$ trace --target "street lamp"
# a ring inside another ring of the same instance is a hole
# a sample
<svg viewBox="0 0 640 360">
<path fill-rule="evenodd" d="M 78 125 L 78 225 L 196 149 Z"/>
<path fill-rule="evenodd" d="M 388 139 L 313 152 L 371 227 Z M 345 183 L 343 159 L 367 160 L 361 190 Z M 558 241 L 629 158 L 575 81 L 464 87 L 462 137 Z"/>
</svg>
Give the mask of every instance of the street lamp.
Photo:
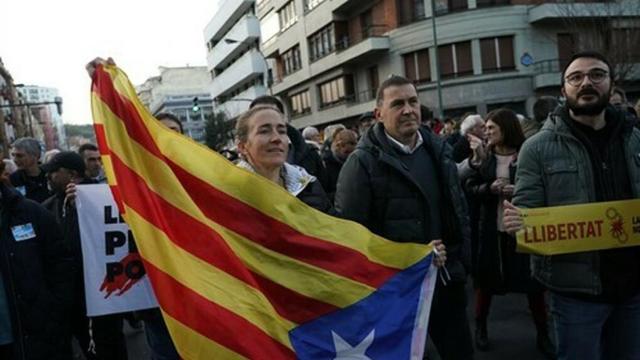
<svg viewBox="0 0 640 360">
<path fill-rule="evenodd" d="M 273 95 L 272 91 L 271 86 L 273 82 L 272 80 L 272 76 L 269 65 L 267 61 L 265 56 L 259 47 L 256 48 L 256 49 L 264 63 L 266 72 L 266 77 L 267 87 L 270 95 Z M 250 45 L 252 44 L 246 41 L 241 41 L 229 38 L 225 38 L 224 41 L 227 44 L 246 44 Z"/>
<path fill-rule="evenodd" d="M 432 20 L 432 28 L 433 38 L 435 51 L 435 55 L 436 82 L 436 86 L 438 101 L 438 113 L 441 120 L 443 119 L 443 105 L 441 85 L 441 77 L 439 60 L 438 43 L 437 39 L 436 22 L 436 17 L 435 0 L 431 0 Z"/>
</svg>

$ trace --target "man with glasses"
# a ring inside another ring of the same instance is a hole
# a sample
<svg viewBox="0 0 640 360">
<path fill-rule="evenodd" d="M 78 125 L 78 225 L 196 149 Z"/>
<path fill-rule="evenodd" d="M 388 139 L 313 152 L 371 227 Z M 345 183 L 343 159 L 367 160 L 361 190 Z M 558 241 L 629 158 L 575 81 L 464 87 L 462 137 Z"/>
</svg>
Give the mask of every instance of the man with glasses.
<svg viewBox="0 0 640 360">
<path fill-rule="evenodd" d="M 550 116 L 540 132 L 525 142 L 519 154 L 513 205 L 505 203 L 504 223 L 507 230 L 514 233 L 524 226 L 517 207 L 532 208 L 640 198 L 640 131 L 634 128 L 623 112 L 608 104 L 613 85 L 613 69 L 603 55 L 593 52 L 582 52 L 573 56 L 563 72 L 561 93 L 566 99 L 566 104 Z M 532 256 L 532 270 L 535 277 L 551 290 L 551 303 L 556 329 L 558 359 L 640 359 L 640 255 L 640 247 L 623 248 L 550 256 Z"/>
</svg>

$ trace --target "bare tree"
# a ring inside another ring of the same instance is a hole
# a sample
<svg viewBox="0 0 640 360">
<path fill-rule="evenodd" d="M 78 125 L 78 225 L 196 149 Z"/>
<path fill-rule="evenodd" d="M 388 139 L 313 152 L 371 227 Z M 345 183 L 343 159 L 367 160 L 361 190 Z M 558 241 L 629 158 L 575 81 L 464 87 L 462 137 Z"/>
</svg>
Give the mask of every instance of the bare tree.
<svg viewBox="0 0 640 360">
<path fill-rule="evenodd" d="M 235 122 L 228 119 L 225 113 L 221 112 L 217 112 L 206 116 L 205 133 L 205 142 L 208 147 L 220 153 L 223 149 L 227 148 L 233 139 Z"/>
<path fill-rule="evenodd" d="M 603 54 L 607 57 L 615 71 L 615 82 L 621 83 L 628 79 L 637 69 L 640 62 L 640 14 L 640 0 L 607 0 L 603 1 L 555 0 L 559 4 L 557 8 L 566 32 L 557 45 L 567 53 L 573 53 L 586 50 L 594 50 Z M 563 62 L 569 60 L 560 58 L 561 66 Z"/>
</svg>

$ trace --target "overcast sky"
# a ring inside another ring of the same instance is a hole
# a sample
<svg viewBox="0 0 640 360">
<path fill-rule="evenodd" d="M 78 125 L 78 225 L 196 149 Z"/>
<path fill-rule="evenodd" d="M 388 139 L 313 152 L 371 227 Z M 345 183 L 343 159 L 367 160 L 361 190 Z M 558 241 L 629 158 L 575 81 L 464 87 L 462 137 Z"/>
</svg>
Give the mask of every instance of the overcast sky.
<svg viewBox="0 0 640 360">
<path fill-rule="evenodd" d="M 203 30 L 215 13 L 221 0 L 111 0 L 107 1 L 35 0 L 6 0 L 0 6 L 2 16 L 0 23 L 0 56 L 16 83 L 53 87 L 57 88 L 63 98 L 63 118 L 65 123 L 80 124 L 91 123 L 89 92 L 90 80 L 84 68 L 86 63 L 97 56 L 105 57 L 112 56 L 120 67 L 128 74 L 135 86 L 142 83 L 149 77 L 159 75 L 158 66 L 206 65 L 206 51 Z"/>
</svg>

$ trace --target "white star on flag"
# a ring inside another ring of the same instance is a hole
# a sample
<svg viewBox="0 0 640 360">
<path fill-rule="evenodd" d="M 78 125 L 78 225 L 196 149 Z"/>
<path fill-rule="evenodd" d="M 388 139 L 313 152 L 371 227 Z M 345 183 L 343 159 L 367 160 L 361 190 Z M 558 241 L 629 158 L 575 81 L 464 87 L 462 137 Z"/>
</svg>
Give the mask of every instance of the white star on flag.
<svg viewBox="0 0 640 360">
<path fill-rule="evenodd" d="M 332 335 L 334 343 L 336 354 L 335 360 L 371 360 L 365 353 L 372 343 L 375 337 L 375 328 L 357 345 L 353 347 L 346 341 L 336 333 L 332 331 Z"/>
</svg>

